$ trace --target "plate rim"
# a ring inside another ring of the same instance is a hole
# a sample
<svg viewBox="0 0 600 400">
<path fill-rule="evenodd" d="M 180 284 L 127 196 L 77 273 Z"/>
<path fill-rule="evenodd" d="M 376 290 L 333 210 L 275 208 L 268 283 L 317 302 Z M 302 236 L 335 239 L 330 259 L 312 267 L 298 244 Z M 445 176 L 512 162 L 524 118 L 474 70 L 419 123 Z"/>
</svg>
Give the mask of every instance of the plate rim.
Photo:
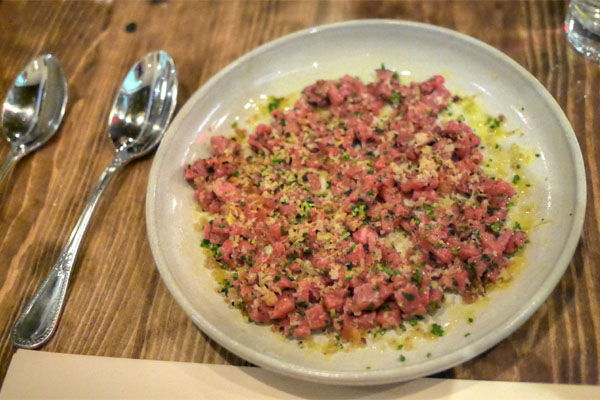
<svg viewBox="0 0 600 400">
<path fill-rule="evenodd" d="M 155 263 L 163 281 L 171 294 L 199 329 L 226 349 L 255 364 L 278 373 L 315 382 L 351 385 L 371 385 L 405 381 L 446 370 L 475 357 L 506 338 L 529 319 L 532 314 L 541 306 L 555 288 L 567 269 L 574 254 L 583 228 L 587 196 L 586 177 L 582 154 L 576 136 L 566 115 L 549 91 L 528 71 L 505 53 L 478 39 L 450 29 L 420 22 L 384 19 L 360 19 L 327 24 L 303 29 L 268 42 L 244 54 L 220 70 L 194 92 L 179 111 L 169 127 L 152 163 L 146 194 L 146 223 L 148 238 Z M 168 144 L 173 141 L 185 116 L 193 109 L 193 105 L 222 77 L 247 60 L 298 37 L 338 29 L 377 25 L 415 28 L 448 36 L 454 39 L 468 43 L 485 51 L 507 63 L 529 82 L 535 90 L 553 111 L 567 140 L 569 153 L 573 161 L 576 188 L 571 230 L 553 269 L 542 283 L 540 289 L 509 318 L 500 326 L 501 335 L 491 331 L 462 348 L 430 361 L 410 366 L 401 366 L 397 369 L 343 372 L 323 371 L 300 366 L 290 362 L 280 360 L 243 345 L 227 336 L 200 315 L 196 315 L 192 304 L 185 298 L 168 269 L 167 263 L 159 249 L 158 231 L 154 219 L 156 204 L 156 185 L 159 171 L 158 166 Z M 410 372 L 399 375 L 399 370 Z"/>
</svg>

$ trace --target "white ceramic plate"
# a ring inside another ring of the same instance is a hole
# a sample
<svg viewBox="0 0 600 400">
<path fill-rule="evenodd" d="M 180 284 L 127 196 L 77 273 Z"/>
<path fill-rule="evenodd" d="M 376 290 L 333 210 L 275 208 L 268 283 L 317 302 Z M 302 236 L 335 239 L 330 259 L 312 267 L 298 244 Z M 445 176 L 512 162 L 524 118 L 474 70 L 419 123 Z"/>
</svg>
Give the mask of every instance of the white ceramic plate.
<svg viewBox="0 0 600 400">
<path fill-rule="evenodd" d="M 162 278 L 175 298 L 200 329 L 221 345 L 246 360 L 279 373 L 313 381 L 352 385 L 377 384 L 407 380 L 444 370 L 474 357 L 506 337 L 529 318 L 551 292 L 563 274 L 574 252 L 582 228 L 586 198 L 585 175 L 581 153 L 571 126 L 557 103 L 538 81 L 514 61 L 499 51 L 477 40 L 450 30 L 412 22 L 363 20 L 318 27 L 293 34 L 261 46 L 224 68 L 193 95 L 174 120 L 154 159 L 147 191 L 147 228 L 152 251 Z M 199 157 L 210 156 L 207 137 L 227 133 L 236 118 L 244 119 L 250 99 L 256 99 L 263 94 L 284 95 L 322 78 L 337 78 L 346 73 L 374 79 L 374 70 L 382 63 L 416 81 L 441 73 L 446 76 L 448 89 L 476 95 L 489 111 L 506 116 L 508 125 L 524 132 L 514 140 L 542 154 L 526 172 L 536 184 L 528 200 L 537 204 L 536 217 L 543 221 L 530 236 L 531 243 L 526 247 L 527 265 L 506 289 L 494 291 L 475 309 L 475 322 L 471 324 L 453 314 L 453 306 L 435 317 L 443 324 L 454 318 L 445 335 L 437 340 L 416 340 L 414 349 L 401 352 L 407 360 L 399 362 L 399 352 L 384 345 L 372 345 L 356 350 L 326 356 L 317 351 L 298 348 L 296 344 L 282 340 L 265 327 L 244 323 L 238 310 L 231 309 L 215 291 L 216 285 L 210 274 L 203 266 L 204 258 L 199 245 L 201 238 L 193 225 L 197 212 L 192 190 L 183 179 L 183 166 Z"/>
</svg>

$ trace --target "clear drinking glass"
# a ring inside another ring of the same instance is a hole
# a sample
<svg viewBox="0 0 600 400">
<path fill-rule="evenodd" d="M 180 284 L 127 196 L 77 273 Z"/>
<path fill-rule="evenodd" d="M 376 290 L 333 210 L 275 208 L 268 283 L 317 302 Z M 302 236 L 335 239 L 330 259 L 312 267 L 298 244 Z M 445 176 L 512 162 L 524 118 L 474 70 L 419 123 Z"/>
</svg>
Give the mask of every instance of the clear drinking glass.
<svg viewBox="0 0 600 400">
<path fill-rule="evenodd" d="M 600 0 L 571 0 L 565 20 L 564 29 L 568 39 L 573 46 L 579 51 L 595 61 L 600 62 Z"/>
</svg>

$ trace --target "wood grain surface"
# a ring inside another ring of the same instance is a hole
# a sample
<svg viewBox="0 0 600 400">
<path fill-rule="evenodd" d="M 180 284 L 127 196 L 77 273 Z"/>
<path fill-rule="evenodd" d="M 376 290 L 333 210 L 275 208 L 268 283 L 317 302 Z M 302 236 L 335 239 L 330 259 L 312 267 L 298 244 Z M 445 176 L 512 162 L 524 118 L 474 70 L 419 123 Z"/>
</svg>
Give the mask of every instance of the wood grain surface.
<svg viewBox="0 0 600 400">
<path fill-rule="evenodd" d="M 117 89 L 131 63 L 153 49 L 166 49 L 177 62 L 180 79 L 179 105 L 184 103 L 207 79 L 241 55 L 266 42 L 293 31 L 325 23 L 360 18 L 386 18 L 422 21 L 461 31 L 500 49 L 525 67 L 552 93 L 571 121 L 583 153 L 587 173 L 588 201 L 584 230 L 575 255 L 559 285 L 532 318 L 507 339 L 471 361 L 439 375 L 447 377 L 524 381 L 598 384 L 600 351 L 600 189 L 598 164 L 600 160 L 600 65 L 585 59 L 569 46 L 562 30 L 567 1 L 173 1 L 0 2 L 0 96 L 4 96 L 21 67 L 36 54 L 49 52 L 59 56 L 69 80 L 69 106 L 62 130 L 44 147 L 22 160 L 0 190 L 0 381 L 4 377 L 14 350 L 9 339 L 10 328 L 24 304 L 55 261 L 83 207 L 86 197 L 114 153 L 106 128 L 109 109 Z M 175 302 L 158 275 L 147 240 L 144 213 L 145 190 L 152 160 L 150 156 L 128 166 L 109 186 L 92 221 L 75 269 L 67 305 L 57 334 L 42 351 L 121 357 L 246 365 L 245 361 L 226 351 L 200 332 Z M 0 142 L 0 157 L 6 156 L 9 146 Z"/>
</svg>

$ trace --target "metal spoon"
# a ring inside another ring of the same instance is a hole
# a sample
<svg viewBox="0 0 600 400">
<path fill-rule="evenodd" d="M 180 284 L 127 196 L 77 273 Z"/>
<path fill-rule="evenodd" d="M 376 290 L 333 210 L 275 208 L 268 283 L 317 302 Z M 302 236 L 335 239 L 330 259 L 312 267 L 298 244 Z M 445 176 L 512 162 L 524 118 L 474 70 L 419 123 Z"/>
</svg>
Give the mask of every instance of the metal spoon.
<svg viewBox="0 0 600 400">
<path fill-rule="evenodd" d="M 0 184 L 10 171 L 17 161 L 27 154 L 35 150 L 47 141 L 57 130 L 64 116 L 67 100 L 67 82 L 59 62 L 54 56 L 49 54 L 38 56 L 29 62 L 22 72 L 18 75 L 3 104 L 1 119 L 4 133 L 12 148 L 9 154 L 0 167 Z"/>
<path fill-rule="evenodd" d="M 101 176 L 99 181 L 58 260 L 31 300 L 24 308 L 11 331 L 11 339 L 15 346 L 25 348 L 37 348 L 49 340 L 56 328 L 63 306 L 69 280 L 79 247 L 93 212 L 102 192 L 112 177 L 132 159 L 143 155 L 154 149 L 161 139 L 175 109 L 177 93 L 177 74 L 173 60 L 166 52 L 158 51 L 149 54 L 131 68 L 125 79 L 112 108 L 109 120 L 109 134 L 116 148 L 116 156 Z"/>
</svg>

